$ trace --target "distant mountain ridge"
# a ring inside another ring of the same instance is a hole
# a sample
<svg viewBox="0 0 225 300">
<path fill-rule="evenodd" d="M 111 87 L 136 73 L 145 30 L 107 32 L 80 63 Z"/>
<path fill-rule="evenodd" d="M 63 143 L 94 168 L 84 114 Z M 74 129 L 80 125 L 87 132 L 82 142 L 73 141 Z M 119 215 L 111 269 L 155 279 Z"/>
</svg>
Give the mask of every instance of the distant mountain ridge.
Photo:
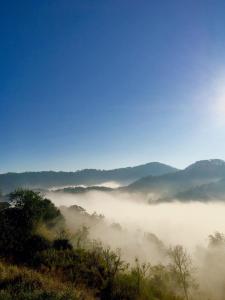
<svg viewBox="0 0 225 300">
<path fill-rule="evenodd" d="M 51 171 L 35 172 L 13 173 L 0 174 L 0 189 L 4 193 L 9 192 L 19 187 L 28 188 L 45 188 L 58 187 L 78 185 L 96 185 L 111 181 L 116 182 L 123 185 L 126 185 L 143 177 L 150 175 L 154 176 L 158 176 L 164 174 L 176 172 L 178 169 L 161 163 L 155 162 L 149 163 L 133 167 L 121 168 L 109 170 L 86 169 L 74 172 L 57 172 Z"/>
<path fill-rule="evenodd" d="M 204 201 L 221 200 L 225 201 L 225 161 L 216 159 L 198 161 L 181 170 L 156 162 L 145 164 L 140 166 L 108 170 L 87 169 L 74 172 L 56 172 L 52 171 L 36 172 L 14 173 L 0 174 L 0 190 L 5 194 L 19 187 L 44 190 L 55 188 L 56 192 L 76 194 L 80 194 L 93 191 L 106 193 L 115 191 L 133 193 L 140 193 L 145 195 L 149 201 L 172 201 L 176 200 L 181 201 Z M 106 183 L 117 183 L 123 186 L 116 190 Z"/>
<path fill-rule="evenodd" d="M 202 175 L 211 177 L 212 176 L 224 176 L 225 165 L 225 161 L 218 159 L 212 159 L 210 160 L 204 160 L 198 161 L 193 164 L 192 164 L 184 170 L 187 174 L 188 172 L 196 176 L 197 175 Z"/>
<path fill-rule="evenodd" d="M 101 186 L 93 186 L 85 187 L 79 186 L 77 187 L 69 187 L 60 189 L 56 189 L 56 190 L 52 192 L 57 193 L 62 193 L 77 194 L 81 194 L 95 191 L 96 192 L 110 192 L 115 190 L 115 189 L 107 187 Z"/>
<path fill-rule="evenodd" d="M 180 170 L 176 172 L 155 177 L 153 176 L 148 176 L 130 184 L 126 189 L 127 191 L 132 192 L 137 192 L 154 194 L 158 194 L 160 198 L 167 199 L 179 196 L 180 198 L 183 192 L 184 193 L 190 190 L 190 191 L 200 186 L 209 184 L 221 180 L 225 179 L 225 161 L 217 159 L 210 160 L 205 160 L 199 161 L 189 166 L 183 170 Z M 187 193 L 186 198 L 187 200 Z"/>
</svg>

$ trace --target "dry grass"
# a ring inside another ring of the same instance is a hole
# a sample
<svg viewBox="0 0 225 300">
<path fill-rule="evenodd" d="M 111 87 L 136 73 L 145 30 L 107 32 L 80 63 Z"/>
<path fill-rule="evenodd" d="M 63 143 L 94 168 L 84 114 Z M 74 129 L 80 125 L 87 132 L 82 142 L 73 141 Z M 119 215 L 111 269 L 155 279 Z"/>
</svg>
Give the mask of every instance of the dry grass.
<svg viewBox="0 0 225 300">
<path fill-rule="evenodd" d="M 76 288 L 71 284 L 66 284 L 61 282 L 55 278 L 51 278 L 44 274 L 28 269 L 28 268 L 11 265 L 1 262 L 0 265 L 0 300 L 11 299 L 38 299 L 73 300 L 92 300 L 94 299 L 88 291 L 81 289 Z"/>
</svg>

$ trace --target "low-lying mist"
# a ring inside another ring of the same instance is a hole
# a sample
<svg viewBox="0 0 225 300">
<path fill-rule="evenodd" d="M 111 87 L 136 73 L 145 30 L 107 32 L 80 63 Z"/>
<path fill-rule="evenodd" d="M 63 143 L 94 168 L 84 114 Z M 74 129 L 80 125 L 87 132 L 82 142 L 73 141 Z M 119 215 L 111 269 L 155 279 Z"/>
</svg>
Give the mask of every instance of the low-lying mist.
<svg viewBox="0 0 225 300">
<path fill-rule="evenodd" d="M 219 234 L 218 241 L 215 232 L 225 232 L 225 204 L 218 201 L 204 203 L 195 201 L 187 203 L 183 203 L 176 201 L 168 203 L 150 204 L 144 198 L 139 195 L 133 195 L 122 193 L 114 193 L 92 192 L 81 194 L 76 194 L 56 193 L 52 192 L 47 195 L 57 206 L 63 206 L 61 210 L 66 219 L 68 227 L 73 231 L 83 225 L 89 228 L 89 239 L 101 241 L 104 246 L 109 246 L 113 249 L 120 248 L 122 258 L 126 261 L 130 263 L 134 262 L 136 257 L 142 262 L 149 262 L 153 265 L 160 264 L 169 265 L 168 249 L 178 244 L 183 246 L 191 257 L 193 265 L 193 275 L 199 288 L 194 292 L 195 296 L 193 299 L 208 299 L 223 300 L 225 291 L 225 241 L 224 236 Z M 76 215 L 73 210 L 65 208 L 73 205 L 77 205 L 83 207 L 88 214 L 84 212 Z M 96 217 L 99 213 L 105 217 L 96 222 Z M 94 212 L 98 213 L 93 218 L 91 217 Z M 208 236 L 212 234 L 211 241 Z"/>
<path fill-rule="evenodd" d="M 89 192 L 90 193 L 76 195 L 72 194 L 56 193 L 49 193 L 48 197 L 58 206 L 70 206 L 75 204 L 81 206 L 89 213 L 95 213 L 104 215 L 107 221 L 112 223 L 116 222 L 129 231 L 134 232 L 138 230 L 145 232 L 150 232 L 154 234 L 167 245 L 181 244 L 191 250 L 200 245 L 205 246 L 208 242 L 208 235 L 216 231 L 225 232 L 225 204 L 220 202 L 210 202 L 206 203 L 198 202 L 180 203 L 182 202 L 163 203 L 151 205 L 144 200 L 141 196 L 127 194 L 117 193 Z"/>
</svg>

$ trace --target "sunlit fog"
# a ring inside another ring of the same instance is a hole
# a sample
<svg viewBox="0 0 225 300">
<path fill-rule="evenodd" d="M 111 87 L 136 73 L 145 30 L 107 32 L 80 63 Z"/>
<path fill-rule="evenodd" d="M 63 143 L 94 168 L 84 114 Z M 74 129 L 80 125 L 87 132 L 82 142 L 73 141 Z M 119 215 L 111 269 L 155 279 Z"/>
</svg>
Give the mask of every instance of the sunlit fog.
<svg viewBox="0 0 225 300">
<path fill-rule="evenodd" d="M 225 204 L 220 202 L 210 203 L 193 202 L 187 203 L 173 202 L 175 203 L 164 203 L 153 205 L 149 204 L 139 196 L 134 196 L 121 194 L 111 195 L 103 193 L 93 192 L 84 195 L 60 195 L 48 194 L 49 198 L 58 206 L 63 205 L 70 206 L 75 204 L 83 207 L 90 213 L 94 213 L 103 214 L 108 222 L 118 222 L 129 231 L 135 233 L 136 229 L 145 232 L 150 232 L 155 234 L 168 245 L 177 244 L 181 244 L 193 250 L 195 246 L 208 244 L 208 235 L 217 231 L 225 232 Z"/>
</svg>

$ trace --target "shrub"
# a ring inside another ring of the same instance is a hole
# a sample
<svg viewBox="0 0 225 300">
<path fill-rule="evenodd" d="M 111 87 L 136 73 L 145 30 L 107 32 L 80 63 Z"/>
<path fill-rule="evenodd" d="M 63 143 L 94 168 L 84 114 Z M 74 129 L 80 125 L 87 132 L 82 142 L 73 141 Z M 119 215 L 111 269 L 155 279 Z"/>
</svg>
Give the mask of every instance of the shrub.
<svg viewBox="0 0 225 300">
<path fill-rule="evenodd" d="M 65 238 L 57 238 L 59 239 L 55 239 L 53 243 L 53 248 L 57 250 L 72 250 L 73 247 L 69 240 Z"/>
<path fill-rule="evenodd" d="M 30 259 L 36 252 L 45 250 L 50 247 L 50 242 L 39 234 L 37 233 L 41 223 L 50 230 L 57 224 L 63 220 L 63 218 L 59 210 L 49 200 L 44 198 L 38 193 L 27 190 L 18 190 L 10 195 L 11 207 L 0 210 L 0 255 L 9 260 L 19 263 L 29 263 Z"/>
<path fill-rule="evenodd" d="M 82 299 L 81 294 L 71 286 L 61 283 L 55 279 L 51 279 L 34 271 L 29 270 L 25 268 L 11 266 L 0 263 L 0 299 L 5 300 L 43 300 L 75 300 Z"/>
</svg>

